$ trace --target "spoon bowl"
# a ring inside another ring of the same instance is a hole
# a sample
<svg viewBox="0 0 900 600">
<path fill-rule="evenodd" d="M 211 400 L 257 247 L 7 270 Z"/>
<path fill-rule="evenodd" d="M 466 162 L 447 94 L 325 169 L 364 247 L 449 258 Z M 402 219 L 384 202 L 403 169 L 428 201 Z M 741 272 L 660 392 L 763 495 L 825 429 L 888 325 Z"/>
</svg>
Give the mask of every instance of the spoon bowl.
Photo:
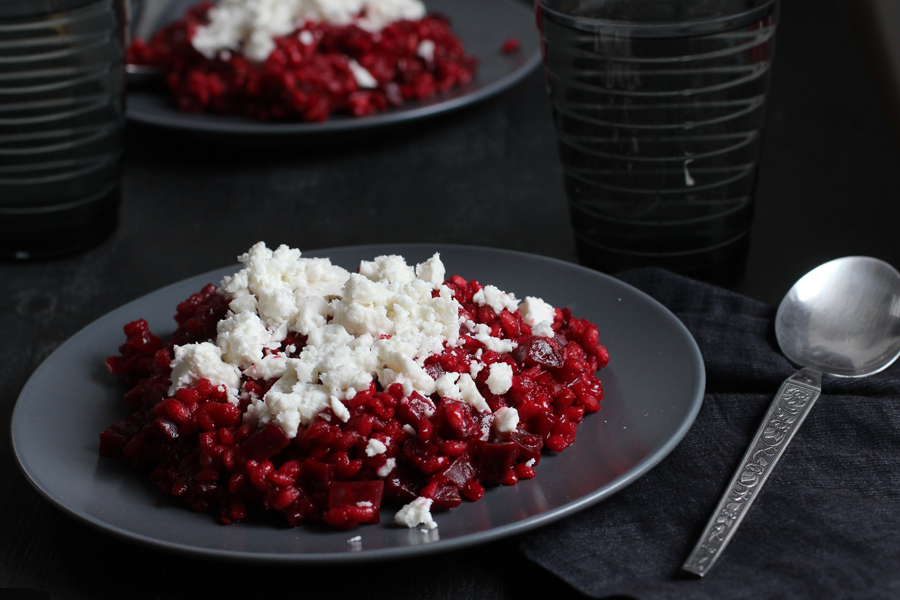
<svg viewBox="0 0 900 600">
<path fill-rule="evenodd" d="M 776 337 L 783 354 L 801 369 L 782 384 L 742 461 L 694 549 L 682 567 L 685 571 L 702 577 L 710 570 L 729 542 L 773 469 L 821 393 L 822 374 L 840 377 L 862 377 L 879 372 L 894 362 L 900 354 L 900 274 L 887 263 L 873 258 L 856 256 L 833 260 L 814 269 L 797 281 L 780 304 L 775 321 Z"/>
<path fill-rule="evenodd" d="M 791 289 L 782 301 L 776 314 L 775 331 L 779 346 L 787 358 L 798 365 L 815 369 L 825 374 L 840 377 L 862 377 L 879 372 L 895 361 L 900 353 L 900 279 L 895 269 L 885 262 L 869 257 L 845 257 L 823 264 L 802 277 Z"/>
</svg>

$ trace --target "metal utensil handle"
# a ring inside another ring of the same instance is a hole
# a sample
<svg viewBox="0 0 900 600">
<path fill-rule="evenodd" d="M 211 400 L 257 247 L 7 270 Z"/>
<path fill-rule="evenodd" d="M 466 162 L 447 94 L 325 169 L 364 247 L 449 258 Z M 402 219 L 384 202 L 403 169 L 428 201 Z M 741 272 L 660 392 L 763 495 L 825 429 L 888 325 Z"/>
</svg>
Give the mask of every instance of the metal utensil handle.
<svg viewBox="0 0 900 600">
<path fill-rule="evenodd" d="M 729 542 L 787 446 L 806 417 L 820 394 L 821 388 L 821 373 L 812 369 L 803 369 L 784 381 L 775 397 L 755 437 L 750 445 L 730 483 L 727 491 L 720 501 L 694 549 L 681 569 L 702 577 L 710 570 Z"/>
</svg>

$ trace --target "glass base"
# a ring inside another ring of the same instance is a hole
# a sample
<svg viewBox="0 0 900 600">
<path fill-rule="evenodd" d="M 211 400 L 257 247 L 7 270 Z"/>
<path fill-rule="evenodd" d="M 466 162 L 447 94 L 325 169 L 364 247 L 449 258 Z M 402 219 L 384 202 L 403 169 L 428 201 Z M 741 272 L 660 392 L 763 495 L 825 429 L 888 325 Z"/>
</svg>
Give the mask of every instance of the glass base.
<svg viewBox="0 0 900 600">
<path fill-rule="evenodd" d="M 607 249 L 601 249 L 582 238 L 576 238 L 576 247 L 580 264 L 610 274 L 641 267 L 659 267 L 695 279 L 715 284 L 724 287 L 734 287 L 743 277 L 746 267 L 746 261 L 749 250 L 749 236 L 745 235 L 731 243 L 723 246 L 696 251 L 673 254 L 641 254 L 611 251 Z"/>
<path fill-rule="evenodd" d="M 19 261 L 44 260 L 62 257 L 83 252 L 103 242 L 114 232 L 117 226 L 120 191 L 117 189 L 88 204 L 61 210 L 41 212 L 15 213 L 0 211 L 0 259 Z"/>
</svg>

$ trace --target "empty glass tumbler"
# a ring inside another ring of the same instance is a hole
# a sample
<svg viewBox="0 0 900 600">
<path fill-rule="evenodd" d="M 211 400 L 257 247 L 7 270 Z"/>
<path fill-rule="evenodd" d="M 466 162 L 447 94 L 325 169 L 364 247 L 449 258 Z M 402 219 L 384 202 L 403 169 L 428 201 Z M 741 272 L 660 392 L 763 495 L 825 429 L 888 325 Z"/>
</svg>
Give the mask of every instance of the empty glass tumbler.
<svg viewBox="0 0 900 600">
<path fill-rule="evenodd" d="M 632 267 L 653 265 L 708 279 L 733 282 L 742 273 L 748 251 L 767 89 L 774 48 L 777 0 L 536 0 L 537 17 L 566 190 L 581 263 L 607 272 Z"/>
<path fill-rule="evenodd" d="M 1 0 L 0 5 L 0 257 L 25 259 L 57 256 L 83 250 L 105 239 L 116 227 L 120 196 L 121 157 L 123 145 L 127 0 Z"/>
</svg>

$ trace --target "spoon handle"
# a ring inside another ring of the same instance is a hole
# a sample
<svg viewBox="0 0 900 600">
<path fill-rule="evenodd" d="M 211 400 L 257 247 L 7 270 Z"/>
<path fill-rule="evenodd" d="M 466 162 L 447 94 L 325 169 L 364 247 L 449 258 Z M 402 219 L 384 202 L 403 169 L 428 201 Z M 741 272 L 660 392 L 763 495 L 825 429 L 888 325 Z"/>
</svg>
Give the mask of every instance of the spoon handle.
<svg viewBox="0 0 900 600">
<path fill-rule="evenodd" d="M 820 394 L 821 388 L 821 373 L 812 369 L 805 368 L 790 377 L 782 384 L 763 421 L 731 481 L 725 494 L 720 501 L 694 549 L 681 569 L 702 577 L 710 570 L 729 542 L 787 446 L 806 417 Z"/>
</svg>

